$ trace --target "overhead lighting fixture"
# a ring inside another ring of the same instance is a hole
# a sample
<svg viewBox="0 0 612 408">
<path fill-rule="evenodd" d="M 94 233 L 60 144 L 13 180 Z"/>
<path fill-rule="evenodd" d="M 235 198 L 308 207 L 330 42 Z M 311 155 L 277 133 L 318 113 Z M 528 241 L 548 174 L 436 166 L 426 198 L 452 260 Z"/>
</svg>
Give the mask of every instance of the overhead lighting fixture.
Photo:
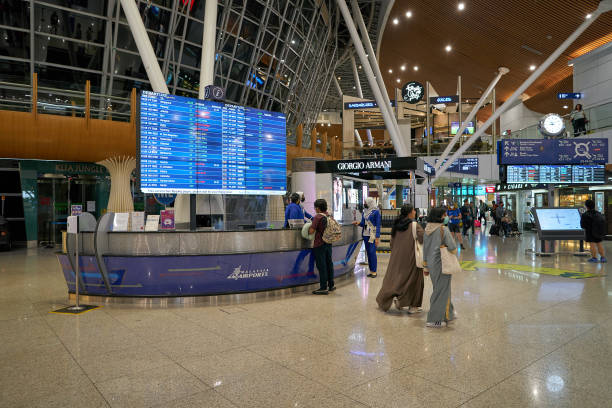
<svg viewBox="0 0 612 408">
<path fill-rule="evenodd" d="M 357 67 L 360 69 L 362 69 L 362 66 L 360 65 Z"/>
<path fill-rule="evenodd" d="M 445 48 L 446 52 L 450 52 L 452 49 L 451 45 L 447 45 Z"/>
<path fill-rule="evenodd" d="M 411 18 L 412 16 L 412 11 L 407 11 L 405 14 L 405 15 L 407 18 Z"/>
<path fill-rule="evenodd" d="M 592 16 L 591 12 L 590 14 L 589 12 L 586 16 L 586 19 L 590 19 Z"/>
<path fill-rule="evenodd" d="M 340 80 L 341 80 L 341 76 L 338 76 L 337 79 Z"/>
<path fill-rule="evenodd" d="M 534 65 L 532 65 L 529 67 L 530 71 L 534 71 L 536 70 L 536 66 Z"/>
<path fill-rule="evenodd" d="M 405 71 L 406 67 L 407 66 L 403 65 L 399 68 L 403 71 Z"/>
<path fill-rule="evenodd" d="M 413 67 L 414 71 L 418 71 L 419 69 L 419 67 L 417 66 L 415 66 Z"/>
<path fill-rule="evenodd" d="M 465 3 L 463 2 L 459 2 L 458 5 L 458 9 L 459 11 L 463 11 L 465 8 Z"/>
<path fill-rule="evenodd" d="M 395 18 L 393 20 L 393 24 L 395 25 L 399 24 L 399 19 Z"/>
<path fill-rule="evenodd" d="M 291 40 L 291 44 L 295 44 L 295 40 Z"/>
<path fill-rule="evenodd" d="M 568 106 L 566 105 L 563 106 L 564 109 L 568 109 Z"/>
<path fill-rule="evenodd" d="M 396 80 L 397 83 L 400 83 L 400 79 L 398 77 Z"/>
<path fill-rule="evenodd" d="M 389 69 L 388 72 L 390 74 L 394 71 L 391 69 Z"/>
</svg>

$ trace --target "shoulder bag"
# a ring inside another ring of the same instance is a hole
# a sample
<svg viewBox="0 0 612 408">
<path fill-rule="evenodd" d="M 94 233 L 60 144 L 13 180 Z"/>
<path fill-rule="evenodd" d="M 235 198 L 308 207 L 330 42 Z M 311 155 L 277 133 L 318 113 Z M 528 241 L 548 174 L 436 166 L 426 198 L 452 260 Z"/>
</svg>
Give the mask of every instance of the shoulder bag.
<svg viewBox="0 0 612 408">
<path fill-rule="evenodd" d="M 414 240 L 414 244 L 415 260 L 417 268 L 421 268 L 422 269 L 424 268 L 423 253 L 423 246 L 422 244 L 418 242 L 417 233 L 417 223 L 418 222 L 414 221 L 410 224 L 412 224 L 412 233 Z"/>
<path fill-rule="evenodd" d="M 440 228 L 441 243 L 440 246 L 440 251 L 442 271 L 443 274 L 454 275 L 452 274 L 460 273 L 462 270 L 457 257 L 449 251 L 446 245 L 444 245 L 444 231 L 442 225 Z"/>
</svg>

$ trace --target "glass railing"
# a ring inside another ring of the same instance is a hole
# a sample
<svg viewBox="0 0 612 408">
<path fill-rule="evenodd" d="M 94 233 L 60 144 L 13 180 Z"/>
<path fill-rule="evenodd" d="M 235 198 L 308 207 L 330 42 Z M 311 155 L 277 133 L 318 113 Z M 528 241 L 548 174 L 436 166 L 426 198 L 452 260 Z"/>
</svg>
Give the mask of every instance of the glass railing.
<svg viewBox="0 0 612 408">
<path fill-rule="evenodd" d="M 612 127 L 612 103 L 608 103 L 589 108 L 584 110 L 587 121 L 586 126 L 586 134 L 590 134 Z M 504 139 L 539 139 L 544 137 L 538 130 L 538 125 L 534 125 L 500 136 Z M 584 135 L 585 133 L 579 133 L 575 131 L 572 121 L 570 119 L 570 114 L 563 115 L 566 129 L 565 137 L 574 137 Z"/>
<path fill-rule="evenodd" d="M 85 117 L 86 105 L 85 101 L 86 93 L 81 90 L 70 90 L 39 86 L 37 98 L 37 113 L 76 117 Z M 90 97 L 90 118 L 98 119 L 129 122 L 131 114 L 131 102 L 130 98 L 112 97 L 91 92 Z M 32 112 L 32 86 L 27 84 L 0 82 L 0 110 Z"/>
</svg>

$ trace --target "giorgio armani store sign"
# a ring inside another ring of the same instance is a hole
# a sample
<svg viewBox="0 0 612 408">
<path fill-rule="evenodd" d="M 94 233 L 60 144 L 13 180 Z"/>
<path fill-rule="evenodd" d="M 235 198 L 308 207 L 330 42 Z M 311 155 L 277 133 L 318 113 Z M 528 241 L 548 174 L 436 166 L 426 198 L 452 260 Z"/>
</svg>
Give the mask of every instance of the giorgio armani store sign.
<svg viewBox="0 0 612 408">
<path fill-rule="evenodd" d="M 424 163 L 422 159 L 411 157 L 405 157 L 403 158 L 365 159 L 342 160 L 330 161 L 316 161 L 316 173 L 352 174 L 367 178 L 374 178 L 375 175 L 387 178 L 400 178 L 404 177 L 411 171 L 417 170 L 424 171 Z"/>
</svg>

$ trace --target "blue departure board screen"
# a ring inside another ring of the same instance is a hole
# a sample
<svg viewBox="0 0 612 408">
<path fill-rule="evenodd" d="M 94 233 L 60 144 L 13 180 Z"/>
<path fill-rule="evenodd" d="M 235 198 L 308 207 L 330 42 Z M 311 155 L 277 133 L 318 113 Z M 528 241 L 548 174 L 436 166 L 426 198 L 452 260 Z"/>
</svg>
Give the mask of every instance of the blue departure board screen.
<svg viewBox="0 0 612 408">
<path fill-rule="evenodd" d="M 284 194 L 286 190 L 286 119 L 284 114 L 218 102 L 195 99 L 172 95 L 143 91 L 140 96 L 140 168 L 141 190 L 146 193 L 213 194 Z"/>
</svg>

